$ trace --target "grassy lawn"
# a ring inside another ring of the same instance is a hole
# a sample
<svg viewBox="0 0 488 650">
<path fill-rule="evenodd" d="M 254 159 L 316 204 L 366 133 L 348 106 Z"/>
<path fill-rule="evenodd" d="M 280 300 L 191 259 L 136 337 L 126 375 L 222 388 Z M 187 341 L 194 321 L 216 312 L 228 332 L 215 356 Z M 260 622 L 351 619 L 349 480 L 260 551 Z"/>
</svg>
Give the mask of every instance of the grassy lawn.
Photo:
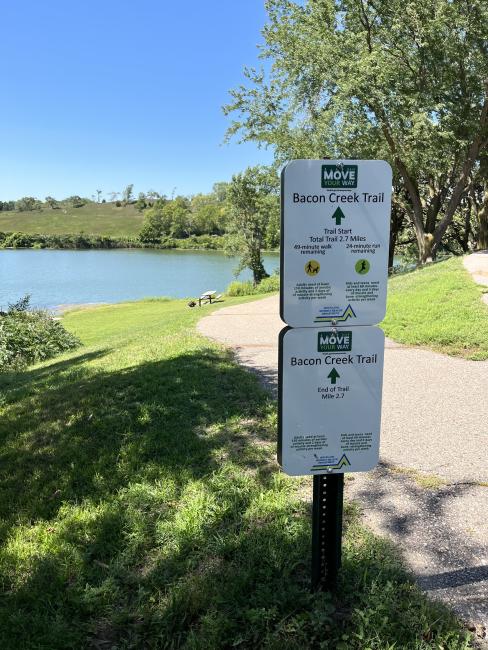
<svg viewBox="0 0 488 650">
<path fill-rule="evenodd" d="M 190 649 L 237 648 L 361 650 L 428 649 L 459 650 L 470 646 L 458 623 L 440 606 L 429 603 L 408 580 L 392 547 L 361 528 L 357 514 L 348 506 L 342 578 L 337 596 L 309 593 L 310 539 L 310 506 L 302 496 L 311 479 L 289 479 L 279 472 L 275 461 L 276 407 L 252 375 L 235 364 L 230 354 L 194 332 L 194 326 L 202 311 L 189 309 L 183 301 L 149 300 L 69 312 L 64 319 L 66 326 L 84 340 L 85 348 L 20 373 L 0 375 L 0 532 L 2 543 L 0 554 L 0 647 L 10 650 L 185 648 Z"/>
<path fill-rule="evenodd" d="M 0 212 L 0 232 L 14 232 L 18 231 L 30 234 L 76 234 L 80 233 L 124 238 L 137 236 L 142 225 L 143 215 L 137 211 L 134 205 L 117 208 L 114 204 L 91 203 L 79 208 L 68 208 L 56 210 L 46 209 L 39 211 L 19 212 L 15 211 L 7 212 Z"/>
<path fill-rule="evenodd" d="M 474 283 L 470 275 L 463 267 L 462 258 L 455 257 L 443 262 L 437 263 L 409 273 L 391 278 L 388 287 L 388 304 L 386 317 L 381 325 L 386 335 L 397 341 L 407 344 L 425 346 L 444 353 L 476 360 L 488 359 L 488 308 L 481 300 L 483 288 Z"/>
</svg>

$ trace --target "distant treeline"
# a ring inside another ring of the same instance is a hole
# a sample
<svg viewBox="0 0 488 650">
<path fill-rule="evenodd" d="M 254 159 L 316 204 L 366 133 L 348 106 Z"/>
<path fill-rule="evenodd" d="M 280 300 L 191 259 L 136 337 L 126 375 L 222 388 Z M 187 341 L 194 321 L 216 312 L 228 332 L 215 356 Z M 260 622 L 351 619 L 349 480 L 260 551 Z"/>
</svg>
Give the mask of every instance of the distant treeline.
<svg viewBox="0 0 488 650">
<path fill-rule="evenodd" d="M 227 240 L 235 234 L 235 226 L 229 194 L 231 183 L 215 183 L 211 193 L 188 196 L 177 196 L 169 198 L 152 190 L 134 197 L 131 184 L 122 193 L 111 193 L 112 201 L 106 206 L 120 207 L 133 206 L 145 216 L 142 226 L 136 237 L 118 237 L 88 234 L 27 234 L 22 231 L 22 220 L 19 214 L 19 231 L 0 233 L 0 247 L 27 248 L 68 248 L 66 249 L 138 247 L 177 248 L 198 248 L 213 249 L 224 248 Z M 91 199 L 74 196 L 58 201 L 49 195 L 43 202 L 33 197 L 24 197 L 16 201 L 0 201 L 0 211 L 30 212 L 95 206 L 104 201 L 99 194 Z M 272 200 L 277 204 L 270 207 L 269 218 L 265 219 L 259 235 L 263 249 L 273 250 L 279 247 L 279 211 L 273 208 L 278 207 L 278 199 L 276 195 Z M 103 210 L 99 217 L 103 223 Z M 69 225 L 69 214 L 65 221 Z"/>
<path fill-rule="evenodd" d="M 169 237 L 164 237 L 156 243 L 144 242 L 137 238 L 119 238 L 97 235 L 74 234 L 56 235 L 31 234 L 19 232 L 0 232 L 0 249 L 11 248 L 56 249 L 105 249 L 126 248 L 189 249 L 218 250 L 224 248 L 226 236 L 211 236 L 207 235 L 197 236 L 193 235 L 184 239 L 180 239 Z"/>
</svg>

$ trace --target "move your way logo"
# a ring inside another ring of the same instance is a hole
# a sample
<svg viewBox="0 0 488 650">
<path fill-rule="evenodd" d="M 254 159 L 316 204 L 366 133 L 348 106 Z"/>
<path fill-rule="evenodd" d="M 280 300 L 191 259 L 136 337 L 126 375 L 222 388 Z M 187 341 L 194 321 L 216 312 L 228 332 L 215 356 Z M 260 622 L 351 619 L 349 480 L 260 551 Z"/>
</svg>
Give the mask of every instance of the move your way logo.
<svg viewBox="0 0 488 650">
<path fill-rule="evenodd" d="M 342 469 L 343 467 L 347 467 L 351 465 L 350 461 L 344 453 L 337 463 L 333 465 L 320 464 L 314 465 L 311 469 L 311 471 L 329 470 L 329 471 Z"/>
<path fill-rule="evenodd" d="M 322 164 L 321 179 L 321 187 L 327 189 L 353 189 L 357 188 L 358 176 L 358 165 L 334 165 Z"/>
<path fill-rule="evenodd" d="M 339 331 L 335 332 L 318 332 L 318 352 L 342 352 L 351 351 L 352 347 L 352 331 Z"/>
<path fill-rule="evenodd" d="M 349 303 L 345 310 L 340 314 L 332 314 L 326 313 L 318 315 L 313 321 L 317 323 L 334 322 L 344 322 L 351 318 L 356 318 L 356 314 Z M 320 311 L 325 311 L 324 309 Z"/>
</svg>

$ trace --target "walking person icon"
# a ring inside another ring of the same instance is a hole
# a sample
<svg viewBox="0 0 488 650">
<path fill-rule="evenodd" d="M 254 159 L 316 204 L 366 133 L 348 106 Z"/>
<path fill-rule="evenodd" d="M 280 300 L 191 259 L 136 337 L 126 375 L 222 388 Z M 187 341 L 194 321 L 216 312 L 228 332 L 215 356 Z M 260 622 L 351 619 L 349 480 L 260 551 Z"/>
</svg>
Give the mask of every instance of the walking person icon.
<svg viewBox="0 0 488 650">
<path fill-rule="evenodd" d="M 318 261 L 314 260 L 309 260 L 307 264 L 305 265 L 304 269 L 306 273 L 310 276 L 316 275 L 319 273 L 320 269 L 320 265 Z"/>
</svg>

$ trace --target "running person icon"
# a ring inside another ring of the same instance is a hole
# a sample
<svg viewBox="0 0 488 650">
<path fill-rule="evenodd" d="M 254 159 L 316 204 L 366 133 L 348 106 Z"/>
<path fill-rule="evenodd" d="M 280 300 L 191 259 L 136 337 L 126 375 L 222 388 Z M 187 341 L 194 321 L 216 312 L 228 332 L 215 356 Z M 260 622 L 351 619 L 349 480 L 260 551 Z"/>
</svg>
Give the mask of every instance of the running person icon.
<svg viewBox="0 0 488 650">
<path fill-rule="evenodd" d="M 370 263 L 367 259 L 362 259 L 357 261 L 355 265 L 355 269 L 358 274 L 364 275 L 368 273 L 370 269 Z"/>
</svg>

